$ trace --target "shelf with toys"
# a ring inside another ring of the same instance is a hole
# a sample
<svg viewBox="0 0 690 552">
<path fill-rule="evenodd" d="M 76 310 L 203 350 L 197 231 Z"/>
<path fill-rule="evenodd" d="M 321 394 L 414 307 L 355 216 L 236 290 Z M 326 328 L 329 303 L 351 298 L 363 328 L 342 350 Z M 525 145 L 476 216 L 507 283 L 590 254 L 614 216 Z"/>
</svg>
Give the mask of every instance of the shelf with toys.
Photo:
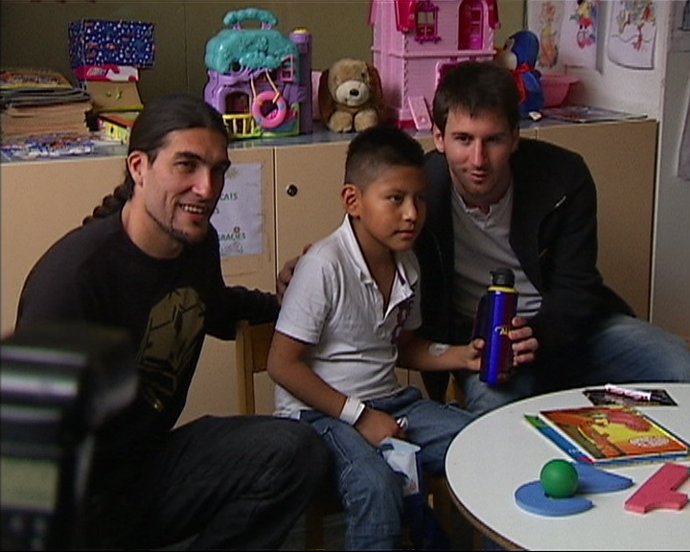
<svg viewBox="0 0 690 552">
<path fill-rule="evenodd" d="M 319 91 L 327 88 L 328 78 L 312 70 L 309 60 L 311 44 L 309 32 L 297 28 L 284 37 L 277 32 L 275 20 L 262 10 L 227 12 L 223 29 L 206 44 L 208 79 L 203 96 L 226 116 L 232 141 L 230 155 L 234 167 L 247 164 L 258 168 L 262 210 L 262 248 L 259 254 L 232 256 L 223 260 L 227 281 L 272 290 L 277 268 L 302 250 L 303 246 L 329 233 L 343 218 L 339 195 L 346 151 L 354 132 L 336 132 L 321 117 Z M 583 154 L 598 185 L 599 199 L 601 269 L 606 279 L 632 304 L 641 318 L 649 317 L 652 219 L 654 200 L 657 123 L 653 120 L 604 122 L 581 125 L 543 119 L 537 122 L 527 119 L 521 122 L 521 135 L 540 138 L 569 147 Z M 126 147 L 117 141 L 115 147 L 79 157 L 2 163 L 0 179 L 2 202 L 2 261 L 2 334 L 12 330 L 20 286 L 34 262 L 56 238 L 75 226 L 122 180 Z M 377 109 L 413 134 L 426 150 L 433 148 L 428 110 L 435 85 L 434 78 L 414 78 L 415 71 L 431 70 L 433 75 L 460 56 L 487 59 L 494 55 L 495 14 L 490 0 L 478 2 L 438 2 L 439 11 L 454 5 L 454 12 L 428 11 L 427 25 L 418 25 L 410 9 L 430 9 L 428 2 L 372 2 L 373 53 L 382 89 Z M 231 413 L 237 410 L 232 398 L 218 390 L 228 389 L 226 360 L 231 357 L 222 343 L 210 339 L 201 358 L 211 375 L 194 384 L 185 418 L 201 412 Z M 266 46 L 284 52 L 279 63 L 250 61 L 258 56 L 239 56 L 231 63 L 218 52 L 248 31 L 255 38 L 272 35 Z M 132 102 L 125 101 L 124 90 L 136 90 L 136 82 L 107 80 L 101 97 L 120 104 L 102 104 L 100 112 L 116 111 L 122 118 Z M 447 18 L 457 23 L 458 9 L 479 9 L 481 25 L 477 28 L 465 27 L 453 49 L 435 38 L 452 36 L 445 26 Z M 250 31 L 243 26 L 249 19 L 261 21 L 262 28 Z M 54 209 L 54 198 L 69 198 L 59 210 Z M 385 12 L 392 7 L 407 5 L 408 12 Z M 619 202 L 621 185 L 626 189 L 626 203 Z M 395 80 L 402 74 L 412 75 L 407 81 Z M 395 42 L 383 42 L 386 31 Z M 286 108 L 280 115 L 268 110 Z M 422 54 L 430 49 L 435 52 L 431 57 Z M 268 392 L 264 406 L 271 402 Z M 425 90 L 413 87 L 423 83 Z"/>
</svg>

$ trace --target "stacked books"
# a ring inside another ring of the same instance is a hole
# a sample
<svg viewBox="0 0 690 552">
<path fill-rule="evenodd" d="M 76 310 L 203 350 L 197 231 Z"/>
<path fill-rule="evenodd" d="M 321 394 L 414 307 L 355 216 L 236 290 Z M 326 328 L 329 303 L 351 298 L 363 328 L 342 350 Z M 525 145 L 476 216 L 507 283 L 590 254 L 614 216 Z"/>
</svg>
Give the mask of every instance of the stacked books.
<svg viewBox="0 0 690 552">
<path fill-rule="evenodd" d="M 86 113 L 92 109 L 92 105 L 89 93 L 82 89 L 75 87 L 59 72 L 47 69 L 21 68 L 13 68 L 0 70 L 0 105 L 2 109 L 0 117 L 3 144 L 36 136 L 65 134 L 81 136 L 88 136 L 90 132 L 86 120 Z"/>
</svg>

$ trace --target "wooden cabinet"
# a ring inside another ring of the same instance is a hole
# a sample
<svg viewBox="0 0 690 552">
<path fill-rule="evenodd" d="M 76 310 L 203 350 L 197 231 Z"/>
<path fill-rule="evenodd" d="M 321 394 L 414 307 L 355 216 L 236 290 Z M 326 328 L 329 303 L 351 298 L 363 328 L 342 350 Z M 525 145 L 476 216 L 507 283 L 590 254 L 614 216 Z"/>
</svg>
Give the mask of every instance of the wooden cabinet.
<svg viewBox="0 0 690 552">
<path fill-rule="evenodd" d="M 301 253 L 304 246 L 326 236 L 340 224 L 344 216 L 344 212 L 340 198 L 340 191 L 343 184 L 345 161 L 348 141 L 275 148 L 276 221 L 276 252 L 277 266 L 281 267 L 286 261 Z"/>
<path fill-rule="evenodd" d="M 58 238 L 79 224 L 124 178 L 124 155 L 119 156 L 49 161 L 1 163 L 0 223 L 1 287 L 1 334 L 6 335 L 14 326 L 18 298 L 24 281 L 30 269 L 50 245 Z"/>
<path fill-rule="evenodd" d="M 538 127 L 537 137 L 579 152 L 587 162 L 597 187 L 598 205 L 598 236 L 599 240 L 598 265 L 606 283 L 624 298 L 632 306 L 638 317 L 648 320 L 650 308 L 652 239 L 655 192 L 656 151 L 658 124 L 655 120 L 607 122 L 594 124 L 544 125 Z"/>
<path fill-rule="evenodd" d="M 657 122 L 648 120 L 580 125 L 534 125 L 522 130 L 521 135 L 539 138 L 566 146 L 583 154 L 597 183 L 599 198 L 600 267 L 606 281 L 632 304 L 641 318 L 647 318 L 649 310 L 651 247 Z M 276 271 L 289 259 L 299 254 L 304 246 L 325 236 L 340 224 L 344 215 L 340 200 L 346 151 L 351 134 L 328 139 L 299 137 L 268 143 L 241 143 L 230 149 L 232 164 L 259 163 L 261 168 L 263 223 L 262 249 L 260 254 L 223 259 L 223 272 L 227 282 L 274 291 Z M 20 287 L 30 269 L 43 252 L 60 236 L 75 226 L 123 179 L 125 159 L 123 155 L 53 161 L 4 163 L 0 166 L 1 202 L 1 330 L 3 337 L 13 329 Z M 181 423 L 207 413 L 222 415 L 238 412 L 234 371 L 234 344 L 207 338 Z M 257 384 L 257 410 L 263 413 L 271 412 L 272 385 L 267 376 Z M 419 374 L 399 371 L 402 382 L 421 384 Z M 431 135 L 417 136 L 426 151 L 434 147 Z"/>
</svg>

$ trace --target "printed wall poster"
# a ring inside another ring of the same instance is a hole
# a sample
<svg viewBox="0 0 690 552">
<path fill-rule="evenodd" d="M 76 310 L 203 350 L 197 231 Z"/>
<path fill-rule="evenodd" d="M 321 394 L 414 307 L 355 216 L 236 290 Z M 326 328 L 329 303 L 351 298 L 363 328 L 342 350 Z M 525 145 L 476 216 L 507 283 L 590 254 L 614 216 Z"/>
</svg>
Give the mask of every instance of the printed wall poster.
<svg viewBox="0 0 690 552">
<path fill-rule="evenodd" d="M 261 171 L 261 163 L 246 163 L 242 164 L 233 164 L 226 173 L 224 187 L 215 212 L 211 218 L 212 223 L 218 232 L 220 243 L 220 253 L 222 258 L 245 255 L 257 255 L 262 253 L 263 247 L 263 211 Z"/>
<path fill-rule="evenodd" d="M 561 27 L 564 14 L 565 0 L 529 0 L 527 5 L 528 29 L 535 33 L 539 39 L 539 52 L 536 67 L 545 72 L 558 72 L 563 68 L 559 56 Z"/>
<path fill-rule="evenodd" d="M 592 69 L 596 67 L 599 21 L 599 0 L 566 0 L 564 8 L 564 15 L 561 28 L 560 39 L 560 62 L 565 65 L 582 67 Z"/>
<path fill-rule="evenodd" d="M 620 1 L 611 2 L 608 38 L 608 58 L 614 63 L 627 67 L 638 69 L 648 69 L 653 68 L 655 42 L 656 38 L 656 25 L 655 2 L 651 0 L 630 0 Z"/>
<path fill-rule="evenodd" d="M 575 66 L 587 68 L 596 68 L 600 21 L 600 0 L 529 0 L 527 6 L 528 28 L 539 37 L 540 48 L 536 66 L 542 73 L 553 73 L 564 72 L 566 66 Z"/>
</svg>

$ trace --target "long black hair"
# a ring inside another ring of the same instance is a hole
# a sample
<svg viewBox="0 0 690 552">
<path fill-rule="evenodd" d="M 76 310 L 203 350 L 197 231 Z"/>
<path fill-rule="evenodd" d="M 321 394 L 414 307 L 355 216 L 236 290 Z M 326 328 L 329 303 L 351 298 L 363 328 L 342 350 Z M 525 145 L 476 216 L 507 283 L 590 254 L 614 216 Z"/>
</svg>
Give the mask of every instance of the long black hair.
<svg viewBox="0 0 690 552">
<path fill-rule="evenodd" d="M 143 151 L 148 157 L 150 162 L 154 161 L 161 148 L 165 146 L 168 134 L 177 130 L 204 128 L 218 132 L 228 142 L 228 134 L 222 116 L 211 106 L 202 99 L 188 94 L 173 94 L 159 97 L 147 103 L 136 119 L 131 130 L 127 155 L 134 151 Z M 132 196 L 134 188 L 134 182 L 126 163 L 124 181 L 109 195 L 104 197 L 101 204 L 94 209 L 91 215 L 86 217 L 83 221 L 83 225 L 97 218 L 101 218 L 120 210 Z"/>
</svg>

